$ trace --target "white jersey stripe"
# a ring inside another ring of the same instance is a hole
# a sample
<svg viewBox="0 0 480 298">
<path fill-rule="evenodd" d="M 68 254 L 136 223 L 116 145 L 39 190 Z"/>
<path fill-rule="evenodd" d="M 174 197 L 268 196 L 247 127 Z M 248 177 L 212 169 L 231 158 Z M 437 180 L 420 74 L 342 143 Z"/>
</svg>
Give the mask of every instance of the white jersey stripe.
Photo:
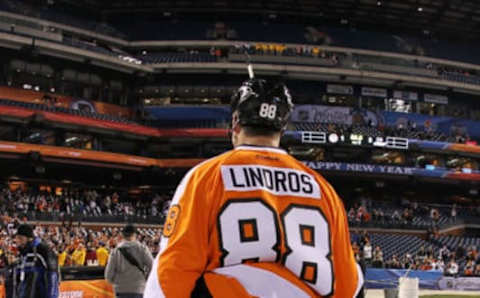
<svg viewBox="0 0 480 298">
<path fill-rule="evenodd" d="M 357 297 L 358 294 L 362 287 L 364 282 L 364 278 L 363 275 L 362 270 L 359 264 L 357 262 L 357 273 L 358 277 L 357 282 L 357 286 L 353 298 Z"/>
<path fill-rule="evenodd" d="M 250 295 L 263 298 L 309 298 L 309 295 L 304 291 L 285 279 L 269 271 L 246 265 L 236 265 L 234 266 L 222 267 L 214 270 L 215 273 L 224 275 L 235 278 L 245 289 Z"/>
<path fill-rule="evenodd" d="M 157 272 L 159 258 L 160 254 L 158 254 L 155 259 L 150 273 L 146 283 L 144 292 L 143 297 L 146 298 L 154 298 L 152 297 L 164 298 L 165 296 L 160 286 L 158 277 Z"/>
</svg>

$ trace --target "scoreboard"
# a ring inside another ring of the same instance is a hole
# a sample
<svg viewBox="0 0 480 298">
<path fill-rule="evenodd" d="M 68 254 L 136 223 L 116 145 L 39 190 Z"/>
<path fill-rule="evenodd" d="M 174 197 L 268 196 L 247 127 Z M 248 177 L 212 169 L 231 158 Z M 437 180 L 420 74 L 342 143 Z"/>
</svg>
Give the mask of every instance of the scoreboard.
<svg viewBox="0 0 480 298">
<path fill-rule="evenodd" d="M 343 134 L 323 132 L 313 131 L 301 131 L 301 143 L 306 144 L 340 144 L 358 146 L 368 146 L 381 148 L 409 150 L 409 140 L 406 138 L 386 136 L 388 137 L 375 137 L 366 135 L 350 133 L 352 134 Z"/>
</svg>

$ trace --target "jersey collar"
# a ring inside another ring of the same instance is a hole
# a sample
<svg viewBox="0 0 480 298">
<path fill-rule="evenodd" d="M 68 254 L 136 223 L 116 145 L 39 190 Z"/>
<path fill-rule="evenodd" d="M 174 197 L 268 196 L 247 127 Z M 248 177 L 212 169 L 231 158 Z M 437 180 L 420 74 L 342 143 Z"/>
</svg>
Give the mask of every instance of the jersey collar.
<svg viewBox="0 0 480 298">
<path fill-rule="evenodd" d="M 259 151 L 263 151 L 277 153 L 282 154 L 286 154 L 288 153 L 284 150 L 280 148 L 276 147 L 261 146 L 255 145 L 243 144 L 238 146 L 233 150 L 244 150 Z"/>
</svg>

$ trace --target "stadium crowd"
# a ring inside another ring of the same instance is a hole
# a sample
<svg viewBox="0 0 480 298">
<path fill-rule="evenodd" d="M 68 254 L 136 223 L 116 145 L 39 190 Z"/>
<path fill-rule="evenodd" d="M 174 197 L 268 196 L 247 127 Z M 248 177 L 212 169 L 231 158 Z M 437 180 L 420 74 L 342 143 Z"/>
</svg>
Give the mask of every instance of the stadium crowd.
<svg viewBox="0 0 480 298">
<path fill-rule="evenodd" d="M 19 252 L 13 239 L 19 224 L 26 222 L 29 212 L 74 214 L 76 210 L 90 216 L 97 216 L 127 212 L 141 216 L 148 214 L 163 214 L 168 203 L 163 201 L 163 197 L 155 196 L 153 204 L 140 204 L 137 211 L 134 203 L 123 201 L 117 193 L 105 196 L 101 195 L 94 190 L 76 191 L 67 192 L 61 196 L 45 192 L 12 191 L 4 187 L 0 192 L 0 232 L 0 269 L 15 261 Z M 368 267 L 400 269 L 431 270 L 441 270 L 447 275 L 480 276 L 480 257 L 476 246 L 472 245 L 465 248 L 462 244 L 450 249 L 440 241 L 433 228 L 427 243 L 414 251 L 408 251 L 402 254 L 384 252 L 383 247 L 370 239 L 370 235 L 364 231 L 357 237 L 352 237 L 353 241 L 352 245 L 357 260 Z M 121 240 L 121 228 L 102 225 L 92 225 L 88 227 L 80 223 L 76 224 L 66 218 L 60 225 L 36 225 L 35 234 L 42 239 L 58 256 L 59 265 L 63 267 L 76 266 L 105 266 L 110 252 Z M 364 199 L 349 208 L 347 213 L 350 224 L 354 226 L 363 223 L 383 223 L 390 225 L 397 223 L 412 223 L 415 217 L 429 218 L 429 224 L 435 228 L 441 218 L 447 218 L 451 221 L 455 221 L 461 209 L 455 205 L 440 207 L 404 200 L 399 208 L 389 208 L 368 199 Z M 139 228 L 138 240 L 149 248 L 153 255 L 159 252 L 160 228 Z M 152 211 L 154 205 L 156 210 Z"/>
<path fill-rule="evenodd" d="M 419 227 L 425 229 L 435 230 L 441 225 L 454 223 L 463 218 L 477 217 L 480 216 L 480 206 L 471 205 L 466 207 L 455 204 L 434 204 L 416 201 L 411 201 L 405 198 L 398 202 L 373 201 L 371 198 L 363 198 L 350 204 L 347 209 L 348 221 L 351 226 L 362 226 L 366 227 L 370 225 L 406 228 Z"/>
<path fill-rule="evenodd" d="M 480 276 L 480 256 L 476 246 L 472 245 L 465 248 L 461 244 L 454 249 L 449 248 L 445 245 L 439 246 L 439 243 L 431 240 L 428 246 L 422 245 L 419 249 L 414 252 L 407 252 L 401 255 L 394 253 L 388 259 L 384 257 L 384 252 L 380 245 L 373 245 L 369 235 L 365 230 L 357 237 L 357 241 L 353 241 L 352 246 L 357 261 L 367 267 L 382 268 L 421 270 L 425 271 L 434 270 L 441 271 L 448 276 Z"/>
<path fill-rule="evenodd" d="M 77 218 L 93 220 L 108 216 L 115 218 L 130 218 L 145 219 L 149 217 L 158 217 L 161 222 L 164 212 L 164 210 L 168 205 L 166 196 L 155 195 L 151 199 L 133 199 L 125 195 L 120 195 L 116 192 L 102 194 L 94 190 L 64 190 L 60 193 L 56 194 L 45 191 L 33 191 L 35 190 L 23 191 L 20 188 L 14 191 L 6 187 L 0 189 L 0 214 L 17 214 L 22 217 L 25 216 L 31 219 L 40 218 L 44 215 L 62 220 L 67 220 L 73 217 Z"/>
<path fill-rule="evenodd" d="M 37 225 L 35 229 L 35 235 L 41 238 L 58 256 L 58 262 L 61 267 L 76 266 L 105 266 L 108 259 L 109 253 L 121 240 L 121 228 L 117 227 L 86 227 L 81 224 L 74 224 L 71 222 L 65 222 L 60 225 Z M 16 244 L 13 239 L 18 226 L 25 222 L 25 218 L 13 217 L 5 215 L 1 217 L 0 234 L 0 269 L 14 262 L 18 256 L 19 251 Z M 138 241 L 146 245 L 154 256 L 157 253 L 160 239 L 160 230 L 157 228 L 138 228 Z"/>
</svg>

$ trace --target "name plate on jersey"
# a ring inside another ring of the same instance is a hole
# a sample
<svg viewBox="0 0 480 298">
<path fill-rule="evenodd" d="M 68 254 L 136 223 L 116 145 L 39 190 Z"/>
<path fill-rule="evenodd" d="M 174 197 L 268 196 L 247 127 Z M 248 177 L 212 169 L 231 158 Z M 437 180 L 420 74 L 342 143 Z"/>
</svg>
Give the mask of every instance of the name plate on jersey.
<svg viewBox="0 0 480 298">
<path fill-rule="evenodd" d="M 267 191 L 275 195 L 285 195 L 320 199 L 321 195 L 319 185 L 313 176 L 306 172 L 287 168 L 282 168 L 254 165 L 232 165 L 228 166 L 222 166 L 221 169 L 224 186 L 226 191 L 247 191 L 262 190 Z"/>
</svg>

